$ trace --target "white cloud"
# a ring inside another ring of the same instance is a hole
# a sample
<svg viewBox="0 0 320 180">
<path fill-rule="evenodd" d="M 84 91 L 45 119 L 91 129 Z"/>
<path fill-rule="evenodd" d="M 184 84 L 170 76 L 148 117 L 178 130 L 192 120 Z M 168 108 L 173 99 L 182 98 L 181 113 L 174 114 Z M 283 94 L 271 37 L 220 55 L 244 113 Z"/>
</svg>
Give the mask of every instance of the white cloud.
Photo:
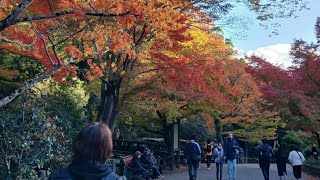
<svg viewBox="0 0 320 180">
<path fill-rule="evenodd" d="M 272 45 L 264 47 L 261 47 L 255 50 L 251 50 L 246 53 L 246 55 L 250 56 L 250 55 L 254 54 L 264 58 L 269 62 L 275 65 L 284 67 L 285 68 L 292 66 L 292 61 L 289 54 L 291 46 L 290 44 L 275 44 L 277 45 Z"/>
</svg>

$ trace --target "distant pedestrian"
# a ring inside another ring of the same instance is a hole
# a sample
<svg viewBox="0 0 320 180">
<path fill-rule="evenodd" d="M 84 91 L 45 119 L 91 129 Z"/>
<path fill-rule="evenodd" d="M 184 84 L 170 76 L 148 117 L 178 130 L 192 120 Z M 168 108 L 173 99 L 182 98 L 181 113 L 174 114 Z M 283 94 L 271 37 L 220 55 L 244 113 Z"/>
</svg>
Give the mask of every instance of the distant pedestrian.
<svg viewBox="0 0 320 180">
<path fill-rule="evenodd" d="M 292 168 L 293 168 L 293 172 L 294 176 L 297 180 L 300 180 L 301 178 L 301 167 L 305 160 L 305 159 L 302 153 L 300 151 L 299 153 L 299 148 L 300 147 L 296 146 L 292 149 L 294 150 L 290 152 L 289 155 L 288 159 L 291 164 Z"/>
<path fill-rule="evenodd" d="M 215 158 L 216 168 L 217 168 L 216 175 L 216 179 L 218 180 L 222 180 L 223 170 L 223 165 L 225 160 L 224 157 L 224 151 L 222 146 L 221 143 L 218 143 L 218 146 L 214 149 L 213 156 Z"/>
<path fill-rule="evenodd" d="M 312 154 L 314 158 L 318 160 L 319 158 L 319 153 L 316 147 L 316 144 L 313 144 L 312 148 L 311 151 L 312 149 Z"/>
<path fill-rule="evenodd" d="M 277 139 L 276 141 L 275 139 L 273 149 L 275 155 L 277 166 L 278 174 L 280 178 L 280 180 L 282 180 L 282 176 L 285 176 L 285 179 L 287 179 L 287 173 L 286 169 L 287 155 L 285 151 L 285 145 L 281 143 L 280 145 Z"/>
<path fill-rule="evenodd" d="M 207 165 L 207 169 L 210 170 L 210 166 L 212 158 L 214 147 L 214 146 L 209 139 L 208 141 L 207 139 L 207 143 L 204 147 L 204 151 L 206 156 Z"/>
<path fill-rule="evenodd" d="M 238 155 L 236 151 L 239 151 L 239 147 L 238 143 L 234 138 L 233 134 L 231 133 L 229 133 L 227 141 L 224 144 L 224 158 L 227 159 L 228 167 L 228 179 L 231 180 L 236 180 L 237 174 L 237 161 Z"/>
<path fill-rule="evenodd" d="M 239 150 L 239 163 L 244 163 L 244 152 L 242 147 L 240 147 Z"/>
<path fill-rule="evenodd" d="M 262 144 L 259 148 L 259 154 L 261 162 L 261 167 L 263 175 L 265 180 L 269 180 L 269 176 L 270 162 L 273 154 L 271 146 L 268 145 L 266 139 L 262 139 Z"/>
<path fill-rule="evenodd" d="M 196 180 L 198 175 L 197 172 L 199 167 L 199 163 L 201 159 L 201 150 L 199 145 L 196 141 L 196 136 L 194 135 L 192 135 L 191 139 L 186 145 L 184 153 L 187 160 L 189 175 L 189 179 L 192 180 Z"/>
<path fill-rule="evenodd" d="M 262 140 L 259 140 L 258 145 L 256 148 L 257 148 L 257 152 L 259 150 L 260 146 L 262 146 L 263 145 L 261 141 Z M 261 161 L 259 153 L 258 154 L 258 158 L 259 168 L 263 167 L 261 165 Z"/>
</svg>

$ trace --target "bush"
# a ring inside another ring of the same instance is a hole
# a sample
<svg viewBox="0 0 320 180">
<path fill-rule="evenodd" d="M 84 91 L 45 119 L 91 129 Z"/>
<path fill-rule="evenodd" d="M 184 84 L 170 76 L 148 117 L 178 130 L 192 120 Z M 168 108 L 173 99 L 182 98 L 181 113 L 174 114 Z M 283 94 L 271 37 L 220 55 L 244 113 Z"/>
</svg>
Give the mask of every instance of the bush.
<svg viewBox="0 0 320 180">
<path fill-rule="evenodd" d="M 283 141 L 286 145 L 286 149 L 289 153 L 292 149 L 293 151 L 294 146 L 298 146 L 301 148 L 299 149 L 304 149 L 304 145 L 303 140 L 296 132 L 292 131 L 287 131 L 287 134 L 283 137 Z"/>
<path fill-rule="evenodd" d="M 307 158 L 305 163 L 311 165 L 315 166 L 319 166 L 320 168 L 320 160 L 318 160 L 312 157 L 308 158 Z"/>
<path fill-rule="evenodd" d="M 38 179 L 37 174 L 37 170 L 44 169 L 54 169 L 61 166 L 64 166 L 70 162 L 71 158 L 71 146 L 73 138 L 86 122 L 85 111 L 84 107 L 88 99 L 83 88 L 81 83 L 78 83 L 73 86 L 69 87 L 57 84 L 51 79 L 49 79 L 35 87 L 12 102 L 0 111 L 0 179 Z"/>
<path fill-rule="evenodd" d="M 38 179 L 36 170 L 49 168 L 64 163 L 70 159 L 70 146 L 71 140 L 67 133 L 70 128 L 71 130 L 70 122 L 61 120 L 57 117 L 51 118 L 40 108 L 32 108 L 28 107 L 24 104 L 17 104 L 16 110 L 9 109 L 2 111 L 0 117 L 1 121 L 0 126 L 0 142 L 1 150 L 0 155 L 1 161 L 0 163 L 2 167 L 0 174 L 5 175 L 7 179 Z"/>
</svg>

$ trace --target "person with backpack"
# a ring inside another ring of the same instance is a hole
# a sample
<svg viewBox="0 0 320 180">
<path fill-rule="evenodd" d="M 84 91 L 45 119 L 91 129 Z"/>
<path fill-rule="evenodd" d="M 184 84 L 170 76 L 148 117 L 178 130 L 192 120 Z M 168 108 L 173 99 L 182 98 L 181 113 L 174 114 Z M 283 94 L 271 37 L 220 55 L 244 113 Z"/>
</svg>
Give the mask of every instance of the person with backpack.
<svg viewBox="0 0 320 180">
<path fill-rule="evenodd" d="M 225 160 L 224 157 L 224 151 L 222 146 L 221 143 L 218 143 L 218 146 L 214 149 L 213 156 L 215 158 L 216 168 L 217 168 L 216 175 L 217 180 L 222 180 L 223 165 Z"/>
<path fill-rule="evenodd" d="M 210 170 L 210 167 L 213 153 L 214 147 L 213 143 L 212 145 L 211 142 L 208 138 L 207 143 L 204 147 L 204 149 L 206 157 L 207 165 L 207 169 Z"/>
<path fill-rule="evenodd" d="M 224 144 L 224 159 L 227 159 L 228 167 L 228 179 L 231 180 L 236 180 L 237 172 L 237 160 L 238 156 L 237 152 L 239 152 L 239 146 L 238 142 L 234 139 L 234 137 L 232 133 L 229 133 L 227 141 Z"/>
<path fill-rule="evenodd" d="M 259 154 L 261 162 L 261 167 L 263 175 L 265 180 L 269 180 L 269 175 L 270 163 L 273 153 L 271 146 L 268 145 L 266 139 L 262 139 L 262 144 L 259 148 Z"/>
<path fill-rule="evenodd" d="M 199 167 L 199 163 L 201 159 L 201 149 L 199 145 L 196 141 L 196 136 L 194 135 L 192 135 L 191 140 L 186 144 L 184 153 L 187 160 L 189 175 L 189 179 L 192 180 L 196 180 L 197 178 L 197 172 Z"/>
<path fill-rule="evenodd" d="M 280 145 L 277 139 L 276 141 L 275 139 L 274 143 L 273 150 L 275 154 L 276 161 L 278 174 L 280 178 L 280 180 L 282 179 L 282 176 L 285 176 L 285 179 L 287 179 L 287 173 L 286 166 L 287 156 L 285 152 L 285 145 L 281 143 Z"/>
<path fill-rule="evenodd" d="M 101 122 L 92 123 L 83 128 L 77 136 L 75 141 L 73 145 L 73 155 L 71 164 L 65 168 L 61 168 L 55 171 L 49 176 L 48 180 L 112 180 L 119 180 L 120 178 L 115 174 L 110 166 L 106 162 L 110 156 L 112 152 L 112 134 L 110 130 L 107 125 Z"/>
<path fill-rule="evenodd" d="M 302 153 L 300 151 L 299 153 L 299 148 L 298 146 L 294 146 L 293 151 L 290 152 L 289 155 L 288 159 L 293 169 L 293 171 L 294 177 L 298 180 L 302 179 L 301 178 L 301 167 L 305 160 L 305 159 Z"/>
</svg>

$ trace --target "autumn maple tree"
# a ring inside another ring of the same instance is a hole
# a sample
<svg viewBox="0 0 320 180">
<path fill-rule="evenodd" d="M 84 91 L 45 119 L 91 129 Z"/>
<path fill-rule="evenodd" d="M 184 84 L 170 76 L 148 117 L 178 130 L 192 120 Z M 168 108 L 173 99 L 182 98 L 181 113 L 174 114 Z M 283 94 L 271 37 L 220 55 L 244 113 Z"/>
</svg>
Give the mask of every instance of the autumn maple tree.
<svg viewBox="0 0 320 180">
<path fill-rule="evenodd" d="M 288 69 L 284 69 L 275 66 L 261 58 L 254 56 L 247 58 L 251 61 L 251 66 L 248 70 L 255 78 L 260 88 L 264 98 L 270 103 L 265 105 L 265 107 L 272 111 L 278 112 L 280 117 L 289 121 L 288 128 L 299 128 L 308 132 L 312 132 L 319 142 L 320 119 L 319 108 L 320 103 L 319 94 L 319 80 L 320 75 L 319 68 L 319 34 L 320 30 L 319 26 L 320 22 L 319 17 L 315 27 L 318 43 L 308 43 L 302 40 L 296 40 L 292 45 L 291 54 L 294 62 L 294 66 Z"/>
<path fill-rule="evenodd" d="M 151 59 L 157 62 L 158 67 L 170 66 L 177 71 L 169 72 L 170 68 L 166 68 L 167 77 L 179 73 L 178 68 L 188 70 L 190 76 L 203 76 L 206 70 L 207 73 L 219 74 L 220 68 L 218 64 L 205 66 L 200 63 L 194 63 L 200 70 L 200 65 L 206 68 L 197 74 L 195 70 L 191 70 L 187 65 L 183 65 L 182 57 L 176 57 L 160 51 L 171 51 L 180 45 L 175 43 L 176 38 L 189 38 L 182 35 L 186 30 L 192 26 L 200 27 L 204 24 L 212 25 L 212 19 L 217 19 L 218 16 L 228 12 L 232 7 L 229 1 L 204 1 L 200 0 L 192 1 L 179 0 L 175 1 L 151 0 L 126 0 L 109 1 L 97 0 L 93 1 L 71 0 L 21 0 L 17 1 L 4 0 L 0 2 L 0 48 L 6 51 L 36 58 L 46 67 L 46 73 L 36 78 L 0 101 L 0 108 L 23 92 L 49 76 L 54 75 L 57 80 L 70 85 L 72 77 L 80 75 L 90 80 L 97 78 L 101 78 L 101 101 L 98 112 L 97 119 L 105 122 L 113 128 L 118 111 L 120 90 L 123 79 L 137 68 L 145 64 L 142 60 Z M 263 12 L 268 6 L 262 9 L 259 8 L 264 3 L 248 1 L 250 6 L 258 13 Z M 220 93 L 214 93 L 210 95 L 220 99 L 224 99 Z M 187 62 L 196 57 L 197 53 L 189 54 Z M 211 84 L 205 88 L 212 88 L 218 92 L 217 86 Z M 176 79 L 175 82 L 190 83 L 182 80 Z M 270 14 L 262 16 L 269 18 Z M 205 91 L 204 85 L 201 90 Z M 175 91 L 180 90 L 175 87 Z M 148 71 L 153 70 L 144 68 Z"/>
</svg>

